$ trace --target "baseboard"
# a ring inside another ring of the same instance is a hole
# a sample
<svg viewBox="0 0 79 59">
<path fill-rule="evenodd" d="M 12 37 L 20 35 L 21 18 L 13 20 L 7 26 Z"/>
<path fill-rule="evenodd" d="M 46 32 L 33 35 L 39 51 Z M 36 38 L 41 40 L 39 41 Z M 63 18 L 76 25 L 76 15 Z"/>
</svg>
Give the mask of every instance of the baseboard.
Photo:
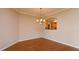
<svg viewBox="0 0 79 59">
<path fill-rule="evenodd" d="M 34 37 L 36 38 L 31 38 L 27 39 L 19 40 L 15 42 L 14 42 L 11 44 L 1 49 L 0 50 L 1 51 L 17 43 L 22 41 L 35 39 L 40 38 L 42 38 L 54 41 L 62 44 L 66 45 L 79 49 L 79 47 L 78 46 L 74 46 L 70 44 L 65 43 L 55 40 L 43 37 Z"/>
<path fill-rule="evenodd" d="M 20 41 L 16 41 L 7 46 L 1 49 L 0 50 L 1 51 L 2 51 L 7 48 L 17 43 L 18 42 Z"/>
<path fill-rule="evenodd" d="M 37 39 L 38 38 L 43 38 L 41 37 L 33 37 L 31 38 L 27 38 L 19 40 L 19 42 L 27 40 Z"/>
<path fill-rule="evenodd" d="M 66 45 L 79 49 L 79 47 L 77 46 L 76 46 L 66 43 L 59 41 L 47 38 L 43 37 L 46 39 L 54 41 L 62 44 Z"/>
<path fill-rule="evenodd" d="M 22 41 L 29 40 L 40 38 L 43 38 L 41 37 L 36 37 L 32 38 L 24 39 L 16 41 L 5 47 L 1 49 L 0 50 L 1 51 L 2 51 L 7 48 L 17 43 Z"/>
</svg>

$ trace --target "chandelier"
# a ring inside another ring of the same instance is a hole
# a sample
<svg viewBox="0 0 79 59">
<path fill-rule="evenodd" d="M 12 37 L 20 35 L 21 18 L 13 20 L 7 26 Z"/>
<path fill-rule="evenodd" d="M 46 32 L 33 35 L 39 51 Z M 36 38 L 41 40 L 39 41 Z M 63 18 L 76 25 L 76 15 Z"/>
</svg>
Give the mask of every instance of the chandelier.
<svg viewBox="0 0 79 59">
<path fill-rule="evenodd" d="M 40 8 L 40 14 L 38 18 L 37 16 L 36 22 L 40 23 L 38 24 L 42 24 L 46 21 L 45 20 L 42 16 L 42 8 Z"/>
</svg>

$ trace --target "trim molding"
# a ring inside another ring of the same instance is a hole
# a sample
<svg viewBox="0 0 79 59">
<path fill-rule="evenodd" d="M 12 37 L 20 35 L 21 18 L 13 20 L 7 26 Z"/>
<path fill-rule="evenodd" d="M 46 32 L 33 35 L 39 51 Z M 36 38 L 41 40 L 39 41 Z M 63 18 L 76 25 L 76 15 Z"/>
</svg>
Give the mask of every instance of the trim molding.
<svg viewBox="0 0 79 59">
<path fill-rule="evenodd" d="M 53 41 L 66 45 L 79 49 L 79 47 L 77 46 L 72 45 L 70 44 L 64 43 L 60 41 L 55 40 L 47 38 L 44 38 L 52 41 Z"/>
<path fill-rule="evenodd" d="M 7 48 L 17 43 L 18 42 L 20 41 L 16 41 L 12 43 L 1 49 L 0 50 L 1 51 L 2 51 Z"/>
<path fill-rule="evenodd" d="M 37 38 L 42 38 L 47 39 L 53 41 L 66 45 L 79 49 L 79 47 L 77 46 L 76 46 L 69 44 L 65 43 L 55 40 L 43 37 L 39 37 Z M 15 42 L 14 42 L 11 44 L 1 49 L 0 50 L 1 51 L 17 43 L 22 41 L 34 39 L 38 39 L 36 38 L 29 38 L 31 39 L 27 39 L 19 40 Z"/>
</svg>

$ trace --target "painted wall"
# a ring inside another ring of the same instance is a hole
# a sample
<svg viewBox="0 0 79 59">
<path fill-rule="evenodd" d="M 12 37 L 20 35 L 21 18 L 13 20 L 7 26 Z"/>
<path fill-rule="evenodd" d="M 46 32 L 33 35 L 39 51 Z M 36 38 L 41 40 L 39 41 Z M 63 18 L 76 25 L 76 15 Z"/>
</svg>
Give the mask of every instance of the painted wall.
<svg viewBox="0 0 79 59">
<path fill-rule="evenodd" d="M 8 47 L 9 46 L 18 40 L 18 16 L 13 10 L 4 8 L 5 9 L 0 8 L 0 50 L 1 50 Z"/>
<path fill-rule="evenodd" d="M 42 36 L 42 26 L 37 23 L 35 17 L 30 16 L 28 15 L 20 14 L 19 17 L 19 39 L 21 40 L 25 40 L 29 39 L 38 38 Z"/>
<path fill-rule="evenodd" d="M 56 30 L 44 30 L 44 37 L 49 39 L 52 40 L 58 41 L 58 42 L 66 44 L 79 48 L 79 9 L 72 9 L 65 11 L 58 14 L 54 15 L 54 17 L 57 17 L 58 21 L 58 29 Z"/>
<path fill-rule="evenodd" d="M 56 30 L 44 30 L 44 29 L 41 24 L 40 26 L 38 23 L 36 23 L 35 19 L 36 21 L 35 17 L 29 16 L 30 15 L 18 14 L 13 11 L 14 10 L 8 9 L 0 9 L 0 50 L 6 48 L 15 42 L 21 40 L 19 41 L 30 39 L 42 37 L 52 40 L 53 40 L 66 44 L 76 47 L 79 47 L 79 35 L 78 37 L 79 33 L 79 22 L 78 24 L 79 20 L 78 21 L 79 17 L 79 9 L 72 9 L 59 13 L 55 15 L 51 15 L 57 17 L 58 21 L 58 29 Z"/>
<path fill-rule="evenodd" d="M 0 9 L 0 50 L 2 50 L 12 45 L 17 42 L 24 40 L 36 38 L 42 37 L 42 33 L 43 29 L 42 31 L 42 25 L 40 25 L 37 23 L 36 23 L 35 19 L 36 21 L 35 17 L 29 16 L 30 15 L 19 14 L 14 11 L 15 10 L 5 8 L 4 9 Z"/>
</svg>

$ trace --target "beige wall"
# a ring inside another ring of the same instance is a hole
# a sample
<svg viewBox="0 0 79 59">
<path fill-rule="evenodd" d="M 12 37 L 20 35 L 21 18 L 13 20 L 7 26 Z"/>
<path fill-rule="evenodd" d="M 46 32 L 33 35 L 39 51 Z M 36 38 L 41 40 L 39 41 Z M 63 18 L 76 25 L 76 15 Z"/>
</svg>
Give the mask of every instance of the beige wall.
<svg viewBox="0 0 79 59">
<path fill-rule="evenodd" d="M 54 15 L 56 17 L 57 17 L 59 25 L 58 23 L 58 27 L 59 27 L 56 31 L 54 30 L 45 30 L 44 33 L 44 37 L 49 39 L 53 40 L 66 44 L 79 48 L 79 9 L 72 9 L 68 10 L 64 12 Z"/>
<path fill-rule="evenodd" d="M 42 37 L 42 26 L 37 23 L 36 23 L 35 19 L 36 20 L 34 17 L 27 15 L 14 13 L 16 12 L 11 9 L 5 8 L 4 9 L 0 9 L 0 50 L 4 49 L 15 43 L 19 41 L 30 39 Z"/>
<path fill-rule="evenodd" d="M 28 15 L 20 14 L 19 17 L 19 39 L 21 40 L 25 40 L 29 39 L 38 38 L 42 36 L 42 26 L 37 23 L 35 17 L 30 16 Z"/>
<path fill-rule="evenodd" d="M 71 9 L 67 11 L 54 15 L 51 15 L 57 17 L 58 21 L 58 29 L 56 30 L 44 30 L 44 29 L 41 24 L 40 26 L 38 23 L 36 23 L 35 19 L 36 21 L 35 17 L 34 17 L 27 15 L 18 14 L 13 11 L 14 10 L 8 9 L 0 9 L 0 50 L 1 50 L 8 47 L 9 46 L 15 42 L 21 40 L 19 41 L 30 39 L 42 37 L 47 38 L 51 40 L 53 40 L 66 44 L 76 47 L 78 47 L 79 49 L 79 35 L 78 37 L 79 33 L 79 19 L 78 21 L 79 17 L 79 9 Z"/>
<path fill-rule="evenodd" d="M 7 8 L 3 9 L 0 8 L 0 50 L 1 50 L 8 47 L 9 46 L 13 43 L 17 41 L 18 39 L 18 16 L 15 12 L 10 9 L 5 9 Z"/>
</svg>

